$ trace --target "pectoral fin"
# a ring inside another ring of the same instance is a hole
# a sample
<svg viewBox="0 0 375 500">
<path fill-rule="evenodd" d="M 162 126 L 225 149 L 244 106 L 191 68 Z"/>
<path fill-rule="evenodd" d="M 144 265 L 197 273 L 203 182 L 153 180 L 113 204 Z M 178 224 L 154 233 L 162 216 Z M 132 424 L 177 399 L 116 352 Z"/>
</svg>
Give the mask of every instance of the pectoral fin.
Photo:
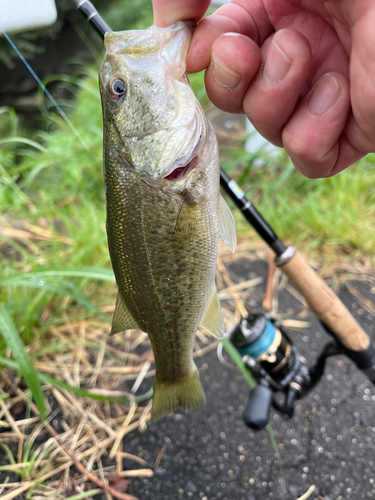
<svg viewBox="0 0 375 500">
<path fill-rule="evenodd" d="M 219 235 L 223 241 L 233 253 L 235 250 L 237 241 L 235 229 L 235 222 L 231 211 L 222 195 L 220 195 L 219 204 Z"/>
<path fill-rule="evenodd" d="M 118 292 L 116 303 L 112 324 L 111 334 L 115 334 L 125 330 L 132 329 L 138 329 L 139 327 L 128 309 L 124 301 Z"/>
<path fill-rule="evenodd" d="M 211 296 L 208 304 L 201 320 L 200 324 L 206 329 L 214 336 L 219 339 L 223 338 L 225 334 L 224 321 L 221 309 L 219 300 L 217 294 L 216 286 L 215 285 Z"/>
</svg>

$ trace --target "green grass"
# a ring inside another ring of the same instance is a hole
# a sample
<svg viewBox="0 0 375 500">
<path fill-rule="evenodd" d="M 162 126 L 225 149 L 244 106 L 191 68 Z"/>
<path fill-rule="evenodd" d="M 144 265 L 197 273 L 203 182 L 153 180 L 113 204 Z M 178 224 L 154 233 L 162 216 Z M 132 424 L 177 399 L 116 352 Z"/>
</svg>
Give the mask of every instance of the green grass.
<svg viewBox="0 0 375 500">
<path fill-rule="evenodd" d="M 343 249 L 347 251 L 360 251 L 372 256 L 375 250 L 375 232 L 372 228 L 375 214 L 375 155 L 371 155 L 332 178 L 312 180 L 306 178 L 296 171 L 286 155 L 277 165 L 271 158 L 267 167 L 260 169 L 252 169 L 253 158 L 250 154 L 235 151 L 239 157 L 239 163 L 232 159 L 224 162 L 224 167 L 233 174 L 254 204 L 281 237 L 307 250 L 318 249 L 328 245 L 338 252 Z M 247 230 L 239 217 L 240 234 Z M 244 169 L 248 169 L 246 176 L 241 175 Z"/>
<path fill-rule="evenodd" d="M 46 409 L 44 397 L 38 373 L 37 372 L 30 357 L 26 351 L 23 343 L 6 309 L 0 305 L 0 333 L 3 337 L 6 343 L 11 349 L 13 355 L 17 362 L 18 369 L 29 388 L 40 411 L 42 419 L 44 420 L 46 416 Z"/>
<path fill-rule="evenodd" d="M 76 303 L 79 296 L 84 302 L 86 295 L 83 288 L 90 294 L 94 291 L 87 278 L 67 279 L 63 276 L 43 279 L 43 271 L 64 267 L 72 269 L 84 266 L 92 266 L 110 268 L 105 231 L 105 204 L 102 173 L 102 136 L 100 100 L 97 89 L 95 69 L 89 67 L 87 80 L 75 82 L 78 96 L 77 106 L 70 114 L 70 118 L 89 147 L 88 152 L 78 138 L 59 117 L 50 112 L 38 139 L 33 141 L 17 138 L 16 121 L 14 115 L 10 113 L 4 118 L 12 123 L 12 133 L 0 142 L 0 170 L 2 174 L 0 182 L 0 226 L 22 227 L 25 221 L 50 233 L 51 237 L 45 241 L 29 241 L 0 236 L 2 244 L 0 251 L 8 257 L 0 260 L 0 275 L 2 281 L 9 281 L 0 288 L 0 302 L 5 303 L 17 327 L 25 339 L 30 338 L 35 328 L 41 333 L 48 326 L 40 322 L 41 313 L 57 293 L 61 295 L 54 300 L 57 316 L 61 313 L 59 302 L 63 296 L 70 295 Z M 17 274 L 29 271 L 42 272 L 38 280 L 23 275 L 23 282 L 11 283 Z M 54 237 L 59 233 L 65 237 L 65 241 L 59 241 Z M 100 303 L 100 288 L 96 292 L 95 302 Z"/>
<path fill-rule="evenodd" d="M 80 137 L 50 108 L 50 104 L 45 100 L 41 111 L 44 117 L 43 128 L 32 139 L 18 136 L 18 119 L 11 108 L 0 108 L 0 227 L 26 230 L 30 226 L 36 226 L 51 236 L 44 240 L 35 241 L 7 236 L 0 232 L 0 304 L 11 322 L 10 330 L 18 333 L 24 342 L 43 337 L 52 324 L 61 323 L 66 312 L 72 320 L 100 314 L 100 307 L 114 303 L 113 276 L 109 259 L 105 230 L 105 202 L 102 169 L 102 120 L 96 67 L 87 65 L 78 71 L 87 75 L 82 80 L 74 76 L 61 78 L 61 85 L 66 85 L 75 96 L 75 101 L 62 103 Z M 362 251 L 372 256 L 375 249 L 375 233 L 371 228 L 375 210 L 375 157 L 371 155 L 346 171 L 330 179 L 308 180 L 294 170 L 286 156 L 279 164 L 259 153 L 267 162 L 267 168 L 253 169 L 254 156 L 239 149 L 223 153 L 223 166 L 238 181 L 249 197 L 280 236 L 302 248 L 318 250 L 327 245 L 337 251 Z M 192 75 L 191 80 L 192 86 L 203 103 L 207 102 L 202 75 Z M 236 212 L 238 233 L 243 236 L 254 232 L 243 222 L 240 214 Z M 17 349 L 9 340 L 0 338 L 0 356 L 8 345 L 17 360 Z M 47 309 L 53 312 L 46 316 Z"/>
<path fill-rule="evenodd" d="M 35 334 L 42 335 L 56 318 L 46 322 L 40 320 L 43 311 L 53 300 L 54 318 L 61 317 L 62 310 L 70 307 L 94 311 L 97 306 L 110 303 L 113 299 L 113 289 L 108 293 L 108 286 L 86 277 L 49 276 L 48 272 L 61 268 L 74 269 L 89 266 L 110 269 L 105 230 L 105 203 L 102 170 L 102 127 L 101 108 L 97 82 L 97 68 L 87 65 L 84 70 L 87 75 L 82 81 L 74 77 L 64 78 L 64 82 L 75 92 L 76 100 L 69 103 L 71 120 L 88 147 L 89 151 L 61 118 L 45 106 L 43 110 L 45 117 L 44 127 L 33 140 L 17 137 L 17 118 L 10 108 L 0 110 L 0 130 L 11 130 L 0 140 L 0 210 L 2 214 L 0 226 L 20 227 L 23 221 L 49 231 L 52 236 L 49 241 L 28 242 L 0 235 L 0 251 L 7 256 L 0 260 L 0 302 L 4 304 L 25 341 Z M 223 167 L 237 179 L 249 197 L 281 237 L 307 248 L 319 248 L 322 244 L 353 251 L 360 250 L 372 255 L 375 248 L 375 232 L 370 230 L 375 210 L 375 158 L 371 155 L 346 171 L 330 179 L 310 180 L 297 173 L 286 157 L 279 165 L 271 160 L 266 168 L 253 169 L 254 156 L 239 149 L 224 153 Z M 202 76 L 194 75 L 191 79 L 195 91 L 205 101 Z M 236 211 L 239 235 L 253 233 Z M 22 280 L 18 273 L 39 273 L 39 278 L 23 275 Z M 62 307 L 61 302 L 64 296 L 71 296 L 70 302 Z M 55 237 L 58 233 L 66 238 L 66 242 L 58 241 Z"/>
</svg>

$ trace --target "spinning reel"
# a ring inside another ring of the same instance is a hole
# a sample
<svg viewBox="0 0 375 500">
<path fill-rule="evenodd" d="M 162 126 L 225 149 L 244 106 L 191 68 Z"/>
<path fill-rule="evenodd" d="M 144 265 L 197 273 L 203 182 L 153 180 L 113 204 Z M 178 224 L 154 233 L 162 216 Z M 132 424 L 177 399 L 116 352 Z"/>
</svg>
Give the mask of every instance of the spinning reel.
<svg viewBox="0 0 375 500">
<path fill-rule="evenodd" d="M 353 351 L 349 351 L 336 340 L 327 343 L 312 366 L 308 367 L 305 360 L 300 354 L 297 348 L 279 322 L 268 314 L 257 313 L 249 315 L 227 333 L 228 338 L 241 355 L 246 366 L 258 383 L 255 388 L 251 389 L 248 403 L 243 415 L 244 420 L 247 426 L 255 430 L 261 430 L 266 426 L 269 420 L 271 407 L 290 418 L 293 416 L 295 401 L 305 396 L 320 380 L 323 375 L 327 358 L 339 354 L 348 354 L 375 385 L 375 353 L 372 349 L 364 355 L 363 350 L 358 360 L 359 353 L 353 358 Z M 221 351 L 219 351 L 219 359 L 226 364 Z M 276 396 L 277 392 L 283 394 L 283 402 Z M 331 331 L 322 323 L 326 331 L 332 335 Z"/>
</svg>

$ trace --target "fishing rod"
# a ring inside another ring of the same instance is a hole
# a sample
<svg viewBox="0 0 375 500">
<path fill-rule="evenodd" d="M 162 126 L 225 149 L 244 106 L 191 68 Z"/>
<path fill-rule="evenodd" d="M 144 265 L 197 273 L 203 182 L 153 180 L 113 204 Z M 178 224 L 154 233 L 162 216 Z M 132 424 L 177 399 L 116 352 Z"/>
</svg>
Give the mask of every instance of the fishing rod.
<svg viewBox="0 0 375 500">
<path fill-rule="evenodd" d="M 346 354 L 368 378 L 375 386 L 375 349 L 372 345 L 369 337 L 340 300 L 318 275 L 311 269 L 294 247 L 285 245 L 236 183 L 221 168 L 220 173 L 220 184 L 246 219 L 259 235 L 276 254 L 275 263 L 287 276 L 296 289 L 303 295 L 311 309 L 320 320 L 323 327 L 333 338 L 323 349 L 314 364 L 309 368 L 279 321 L 264 313 L 250 314 L 228 332 L 228 338 L 240 353 L 246 366 L 259 383 L 251 390 L 248 404 L 243 415 L 246 425 L 257 430 L 264 428 L 269 420 L 271 406 L 284 415 L 292 417 L 295 401 L 306 395 L 319 381 L 323 374 L 327 358 L 339 354 Z M 112 31 L 89 0 L 72 0 L 76 7 L 103 39 L 107 32 Z M 283 402 L 276 398 L 276 393 L 282 393 L 286 396 Z M 221 361 L 227 363 L 220 354 Z"/>
</svg>

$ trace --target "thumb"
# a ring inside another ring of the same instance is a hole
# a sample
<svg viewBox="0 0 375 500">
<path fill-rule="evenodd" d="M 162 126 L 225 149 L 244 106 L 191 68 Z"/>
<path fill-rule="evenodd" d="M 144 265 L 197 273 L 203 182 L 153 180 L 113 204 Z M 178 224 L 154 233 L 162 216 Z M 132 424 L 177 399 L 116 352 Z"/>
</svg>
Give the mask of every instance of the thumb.
<svg viewBox="0 0 375 500">
<path fill-rule="evenodd" d="M 154 13 L 154 21 L 157 26 L 162 27 L 166 27 L 173 24 L 178 21 L 187 20 L 193 20 L 197 22 L 203 17 L 210 4 L 210 0 L 152 0 Z"/>
<path fill-rule="evenodd" d="M 355 0 L 356 19 L 352 28 L 352 45 L 350 67 L 350 95 L 353 113 L 356 122 L 363 135 L 363 143 L 364 149 L 368 149 L 370 143 L 373 151 L 375 148 L 375 28 L 375 2 L 372 0 Z"/>
</svg>

